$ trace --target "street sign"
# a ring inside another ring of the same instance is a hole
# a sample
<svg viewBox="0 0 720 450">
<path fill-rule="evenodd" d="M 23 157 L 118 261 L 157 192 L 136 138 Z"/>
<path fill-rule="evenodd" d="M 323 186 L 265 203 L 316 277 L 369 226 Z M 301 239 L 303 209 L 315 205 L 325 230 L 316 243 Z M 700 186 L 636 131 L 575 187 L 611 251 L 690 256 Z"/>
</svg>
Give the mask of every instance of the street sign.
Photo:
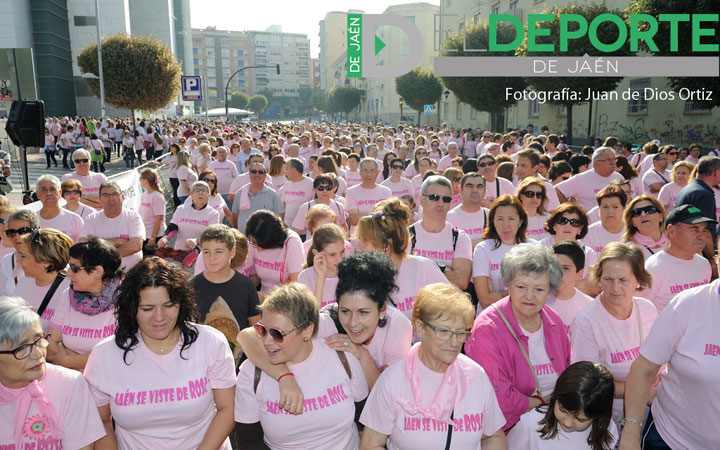
<svg viewBox="0 0 720 450">
<path fill-rule="evenodd" d="M 10 83 L 10 80 L 0 80 L 0 110 L 9 110 L 12 102 L 12 93 L 9 87 Z"/>
<path fill-rule="evenodd" d="M 182 92 L 182 96 L 184 101 L 198 101 L 202 100 L 202 80 L 200 76 L 182 76 L 181 80 Z"/>
<path fill-rule="evenodd" d="M 428 105 L 424 105 L 424 114 L 433 114 L 434 110 L 434 105 L 430 104 Z"/>
</svg>

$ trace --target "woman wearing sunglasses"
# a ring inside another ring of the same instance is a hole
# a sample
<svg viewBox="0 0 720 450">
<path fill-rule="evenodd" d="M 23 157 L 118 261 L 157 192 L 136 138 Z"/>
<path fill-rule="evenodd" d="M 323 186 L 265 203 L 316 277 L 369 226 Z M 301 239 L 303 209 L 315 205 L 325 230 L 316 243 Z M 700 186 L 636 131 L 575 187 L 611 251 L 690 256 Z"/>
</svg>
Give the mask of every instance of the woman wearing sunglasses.
<svg viewBox="0 0 720 450">
<path fill-rule="evenodd" d="M 263 448 L 263 444 L 271 448 L 354 449 L 359 447 L 359 436 L 354 422 L 355 404 L 367 398 L 368 386 L 360 362 L 350 352 L 335 352 L 323 339 L 314 339 L 318 333 L 319 315 L 316 300 L 307 288 L 296 282 L 276 288 L 260 306 L 262 318 L 254 327 L 266 351 L 270 367 L 287 366 L 288 371 L 276 377 L 258 369 L 248 359 L 242 364 L 238 375 L 235 393 L 236 440 L 239 448 Z M 279 383 L 288 378 L 295 380 L 305 396 L 304 401 L 279 396 Z M 288 415 L 289 410 L 303 412 L 299 415 Z"/>
<path fill-rule="evenodd" d="M 431 284 L 418 291 L 412 315 L 413 329 L 420 339 L 400 362 L 383 371 L 371 392 L 360 419 L 365 428 L 362 438 L 361 448 L 415 449 L 480 448 L 494 450 L 507 449 L 507 444 L 503 429 L 505 418 L 499 406 L 493 386 L 482 367 L 461 353 L 464 342 L 469 338 L 475 311 L 467 295 L 455 287 L 444 284 Z M 429 426 L 419 426 L 422 422 Z"/>
<path fill-rule="evenodd" d="M 232 412 L 235 377 L 233 357 L 224 335 L 212 327 L 195 323 L 198 315 L 190 282 L 181 270 L 172 268 L 161 258 L 149 257 L 136 264 L 127 274 L 120 285 L 115 308 L 117 320 L 115 335 L 102 341 L 92 350 L 84 372 L 94 394 L 96 403 L 108 435 L 103 442 L 109 448 L 130 449 L 153 448 L 208 448 L 230 450 L 230 443 L 227 437 L 233 426 Z"/>
<path fill-rule="evenodd" d="M 415 150 L 413 163 L 409 165 L 404 169 L 403 176 L 409 179 L 412 179 L 416 176 L 422 173 L 420 167 L 420 163 L 422 159 L 428 156 L 427 149 L 419 144 L 418 145 Z"/>
<path fill-rule="evenodd" d="M 73 163 L 75 164 L 75 172 L 63 175 L 62 180 L 74 179 L 79 181 L 83 187 L 83 197 L 79 200 L 84 204 L 96 208 L 100 207 L 99 192 L 100 185 L 108 179 L 104 174 L 90 171 L 90 151 L 83 149 L 79 149 L 71 154 Z"/>
<path fill-rule="evenodd" d="M 460 185 L 463 175 L 462 169 L 455 167 L 452 167 L 445 169 L 442 175 L 450 181 L 452 186 L 452 194 L 451 209 L 454 208 L 462 203 L 461 185 Z"/>
<path fill-rule="evenodd" d="M 208 198 L 208 206 L 216 210 L 221 218 L 224 216 L 228 221 L 232 220 L 232 214 L 221 194 L 218 191 L 218 178 L 214 171 L 210 170 L 201 171 L 198 176 L 199 181 L 205 182 L 210 188 L 210 194 Z M 184 204 L 189 204 L 193 201 L 189 198 L 185 200 Z"/>
<path fill-rule="evenodd" d="M 17 209 L 10 213 L 6 222 L 4 233 L 14 248 L 11 253 L 5 255 L 0 262 L 0 291 L 2 295 L 13 295 L 16 290 L 16 286 L 21 278 L 23 270 L 19 260 L 19 256 L 18 251 L 23 242 L 23 236 L 31 233 L 39 228 L 39 219 L 36 213 L 27 209 Z"/>
<path fill-rule="evenodd" d="M 69 179 L 61 182 L 61 196 L 66 202 L 64 208 L 80 216 L 84 220 L 92 213 L 96 212 L 96 209 L 90 206 L 81 203 L 80 200 L 83 196 L 83 185 L 77 180 L 73 179 Z"/>
<path fill-rule="evenodd" d="M 316 205 L 326 205 L 336 214 L 336 224 L 347 232 L 347 226 L 345 209 L 342 203 L 334 199 L 334 192 L 333 180 L 330 175 L 320 174 L 313 180 L 314 195 L 314 199 L 301 205 L 292 224 L 292 229 L 299 235 L 304 235 L 306 240 L 310 238 L 312 234 L 306 227 L 306 217 L 310 208 Z"/>
<path fill-rule="evenodd" d="M 517 189 L 517 196 L 523 206 L 528 218 L 527 236 L 538 241 L 549 237 L 549 233 L 545 230 L 545 225 L 550 215 L 545 211 L 544 202 L 547 197 L 547 193 L 545 183 L 541 179 L 534 177 L 526 177 L 520 183 Z"/>
<path fill-rule="evenodd" d="M 59 448 L 87 450 L 94 448 L 92 444 L 105 435 L 91 392 L 81 373 L 46 363 L 46 357 L 49 335 L 43 331 L 39 317 L 22 298 L 2 296 L 0 300 L 0 419 L 0 448 L 16 449 L 35 448 Z"/>
<path fill-rule="evenodd" d="M 90 352 L 95 345 L 105 338 L 114 334 L 115 324 L 114 308 L 117 289 L 121 278 L 121 259 L 116 249 L 106 241 L 99 239 L 92 239 L 73 245 L 69 250 L 69 270 L 66 277 L 72 282 L 69 289 L 55 306 L 55 312 L 50 322 L 50 345 L 48 349 L 48 359 L 55 364 L 80 371 L 84 369 Z M 27 238 L 30 249 L 39 247 L 38 241 L 47 246 L 46 240 L 50 242 L 52 235 L 46 236 L 50 230 L 40 229 L 38 238 Z"/>
<path fill-rule="evenodd" d="M 641 195 L 629 202 L 624 212 L 624 220 L 626 224 L 626 229 L 623 238 L 623 242 L 636 245 L 642 252 L 646 259 L 657 252 L 666 248 L 668 243 L 664 228 L 664 223 L 666 215 L 665 207 L 653 196 L 647 195 Z"/>
<path fill-rule="evenodd" d="M 319 157 L 316 164 L 318 175 L 313 178 L 317 178 L 321 174 L 334 174 L 338 183 L 337 196 L 343 196 L 346 191 L 348 186 L 346 180 L 342 177 L 341 177 L 335 160 L 333 156 L 327 155 Z"/>
<path fill-rule="evenodd" d="M 411 181 L 403 176 L 403 172 L 405 169 L 404 161 L 400 158 L 395 157 L 390 160 L 389 165 L 389 177 L 380 184 L 389 188 L 392 192 L 392 196 L 396 197 L 400 197 L 403 195 L 412 195 L 414 198 L 414 188 Z"/>
</svg>

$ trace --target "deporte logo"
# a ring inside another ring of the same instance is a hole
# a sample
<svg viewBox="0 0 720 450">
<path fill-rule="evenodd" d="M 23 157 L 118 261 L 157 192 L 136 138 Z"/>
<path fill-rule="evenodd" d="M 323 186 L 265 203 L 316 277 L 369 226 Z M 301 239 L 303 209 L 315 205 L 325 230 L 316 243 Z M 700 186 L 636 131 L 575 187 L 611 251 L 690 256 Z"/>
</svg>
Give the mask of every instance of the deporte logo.
<svg viewBox="0 0 720 450">
<path fill-rule="evenodd" d="M 720 75 L 720 64 L 717 54 L 719 47 L 716 34 L 719 14 L 660 14 L 657 18 L 647 14 L 630 14 L 628 23 L 616 14 L 605 13 L 599 15 L 589 22 L 579 14 L 560 14 L 558 45 L 537 42 L 537 37 L 550 36 L 551 29 L 536 26 L 542 22 L 551 22 L 557 19 L 553 14 L 528 14 L 527 27 L 516 17 L 508 14 L 490 14 L 489 19 L 489 41 L 487 49 L 463 48 L 467 52 L 491 52 L 516 50 L 527 38 L 528 56 L 435 56 L 433 62 L 435 76 L 485 77 L 492 76 L 570 76 L 577 77 L 638 76 L 715 77 Z M 347 70 L 349 78 L 395 77 L 405 74 L 418 65 L 424 52 L 422 36 L 418 27 L 404 16 L 377 14 L 347 14 Z M 376 34 L 380 26 L 396 27 L 404 31 L 409 43 L 408 54 L 399 61 L 377 65 L 374 57 L 387 46 Z M 701 55 L 715 53 L 711 56 L 634 56 L 614 57 L 610 54 L 629 42 L 631 51 L 637 51 L 643 42 L 651 52 L 658 51 L 657 42 L 669 42 L 670 52 L 678 52 L 681 40 L 689 40 L 693 52 Z M 563 56 L 572 40 L 587 37 L 597 52 L 608 53 L 607 57 Z M 615 42 L 606 42 L 598 36 L 598 29 L 607 22 L 619 30 Z M 497 31 L 500 24 L 514 28 L 515 38 L 509 43 L 498 43 Z M 680 23 L 688 23 L 692 26 L 690 36 L 677 32 Z M 556 52 L 557 56 L 533 57 L 532 52 Z M 668 36 L 657 32 L 662 22 L 669 24 Z M 435 24 L 440 16 L 458 16 L 454 14 L 435 15 Z M 436 28 L 433 35 L 440 36 Z M 454 50 L 443 49 L 447 54 Z"/>
</svg>

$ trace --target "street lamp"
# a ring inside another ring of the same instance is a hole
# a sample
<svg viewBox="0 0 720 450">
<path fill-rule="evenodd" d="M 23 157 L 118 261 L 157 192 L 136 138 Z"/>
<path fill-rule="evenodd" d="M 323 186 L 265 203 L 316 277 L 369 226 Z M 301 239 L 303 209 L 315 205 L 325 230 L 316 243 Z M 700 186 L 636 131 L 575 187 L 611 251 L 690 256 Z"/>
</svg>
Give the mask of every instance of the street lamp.
<svg viewBox="0 0 720 450">
<path fill-rule="evenodd" d="M 448 108 L 448 104 L 447 103 L 450 92 L 449 90 L 445 90 L 443 93 L 443 94 L 445 98 L 445 108 Z M 438 127 L 442 122 L 442 118 L 440 112 L 441 114 L 440 108 L 438 108 Z M 444 109 L 443 111 L 444 113 L 447 114 Z"/>
<path fill-rule="evenodd" d="M 234 76 L 240 72 L 247 69 L 262 68 L 270 68 L 275 67 L 278 75 L 280 74 L 280 64 L 276 64 L 274 65 L 265 65 L 249 66 L 243 67 L 237 70 L 231 75 L 226 84 L 224 92 L 225 105 L 226 121 L 229 121 L 229 103 L 227 99 L 227 94 L 229 87 L 229 85 Z"/>
<path fill-rule="evenodd" d="M 403 119 L 403 107 L 404 101 L 402 97 L 399 98 L 400 114 L 400 120 L 399 122 L 401 123 Z"/>
<path fill-rule="evenodd" d="M 104 88 L 103 65 L 102 60 L 101 37 L 100 25 L 99 8 L 99 0 L 95 0 L 96 23 L 97 37 L 98 61 L 99 74 L 100 96 L 101 121 L 104 126 L 105 110 L 105 95 Z"/>
</svg>

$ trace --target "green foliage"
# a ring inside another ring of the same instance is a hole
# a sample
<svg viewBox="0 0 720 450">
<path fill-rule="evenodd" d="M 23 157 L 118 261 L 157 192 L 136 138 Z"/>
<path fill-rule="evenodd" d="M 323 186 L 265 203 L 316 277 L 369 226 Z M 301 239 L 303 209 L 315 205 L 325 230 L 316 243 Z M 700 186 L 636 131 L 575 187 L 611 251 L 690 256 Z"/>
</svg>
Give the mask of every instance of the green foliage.
<svg viewBox="0 0 720 450">
<path fill-rule="evenodd" d="M 518 103 L 511 97 L 506 99 L 505 92 L 506 88 L 520 91 L 528 87 L 525 79 L 521 77 L 442 77 L 442 81 L 447 88 L 452 91 L 458 100 L 471 106 L 477 110 L 495 114 L 502 113 L 504 109 Z M 514 56 L 514 51 L 482 52 L 467 50 L 463 51 L 463 34 L 458 34 L 451 37 L 445 44 L 446 50 L 458 50 L 454 52 L 444 51 L 442 55 L 447 57 L 458 56 L 471 56 L 475 57 L 490 56 Z M 489 37 L 488 23 L 479 23 L 466 31 L 465 42 L 465 49 L 487 49 Z M 507 43 L 512 41 L 515 34 L 513 27 L 498 24 L 497 34 L 499 43 Z"/>
<path fill-rule="evenodd" d="M 130 36 L 120 33 L 102 40 L 103 73 L 106 103 L 122 109 L 153 111 L 165 107 L 178 97 L 180 86 L 181 68 L 175 57 L 167 46 L 157 38 Z M 78 54 L 78 65 L 81 72 L 99 75 L 97 52 L 97 44 L 90 44 Z M 84 79 L 90 89 L 98 98 L 100 94 L 99 79 Z"/>
<path fill-rule="evenodd" d="M 249 109 L 259 115 L 263 112 L 268 105 L 268 100 L 265 96 L 261 94 L 257 94 L 249 98 L 248 107 Z"/>
<path fill-rule="evenodd" d="M 649 14 L 657 19 L 660 14 L 717 14 L 720 7 L 718 0 L 634 0 L 627 9 L 628 13 L 637 14 Z M 720 53 L 701 52 L 693 53 L 692 48 L 692 27 L 691 22 L 678 22 L 678 52 L 670 52 L 670 24 L 666 22 L 659 22 L 655 42 L 658 50 L 652 53 L 658 56 L 707 56 L 718 57 Z M 710 102 L 695 102 L 699 105 L 710 108 L 720 106 L 720 77 L 669 77 L 669 85 L 676 91 L 685 88 L 692 90 L 701 89 L 712 90 L 715 94 Z M 715 36 L 710 38 L 705 37 L 700 40 L 704 44 L 720 42 L 720 24 L 715 22 Z M 650 50 L 644 41 L 641 41 L 641 49 L 646 51 Z M 702 28 L 710 28 L 709 23 L 705 23 Z M 647 30 L 647 23 L 640 27 Z"/>
<path fill-rule="evenodd" d="M 244 109 L 248 106 L 249 100 L 249 96 L 242 92 L 231 92 L 231 99 L 228 105 L 232 108 Z"/>
<path fill-rule="evenodd" d="M 418 112 L 418 123 L 420 123 L 420 114 L 422 113 L 424 105 L 438 103 L 443 92 L 443 86 L 439 78 L 434 75 L 431 71 L 416 67 L 415 69 L 395 79 L 395 89 L 398 95 L 404 99 L 405 104 Z"/>
<path fill-rule="evenodd" d="M 359 89 L 351 86 L 337 86 L 331 92 L 328 101 L 330 108 L 333 112 L 341 112 L 346 114 L 354 109 L 360 104 L 361 94 Z"/>
<path fill-rule="evenodd" d="M 321 92 L 314 92 L 312 96 L 312 104 L 313 108 L 317 108 L 318 112 L 319 111 L 328 109 L 329 97 L 327 93 Z"/>
</svg>

